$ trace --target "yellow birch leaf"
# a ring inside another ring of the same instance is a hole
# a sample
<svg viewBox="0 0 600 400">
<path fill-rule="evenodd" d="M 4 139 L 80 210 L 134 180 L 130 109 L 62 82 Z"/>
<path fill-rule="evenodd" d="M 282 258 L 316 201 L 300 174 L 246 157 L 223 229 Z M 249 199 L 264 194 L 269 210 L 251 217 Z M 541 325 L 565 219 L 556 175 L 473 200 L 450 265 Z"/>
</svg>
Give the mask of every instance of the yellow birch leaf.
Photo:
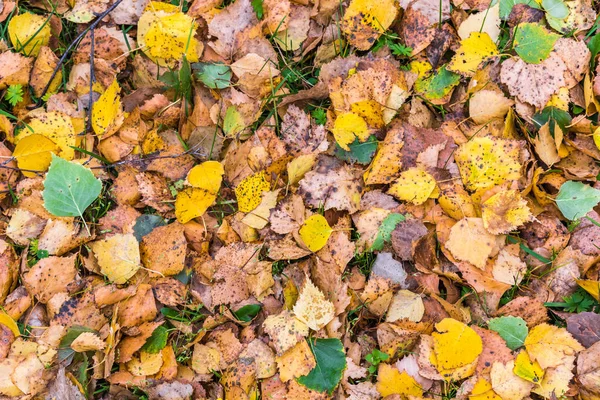
<svg viewBox="0 0 600 400">
<path fill-rule="evenodd" d="M 449 70 L 460 73 L 466 76 L 473 76 L 483 62 L 494 56 L 499 54 L 497 47 L 488 34 L 484 32 L 472 32 L 468 38 L 461 40 L 459 48 L 448 66 Z"/>
<path fill-rule="evenodd" d="M 335 316 L 334 305 L 326 299 L 323 293 L 307 278 L 296 303 L 293 309 L 296 318 L 305 324 L 310 328 L 317 331 L 329 323 Z"/>
<path fill-rule="evenodd" d="M 551 399 L 553 395 L 557 398 L 562 398 L 569 388 L 569 384 L 573 377 L 573 371 L 575 362 L 575 356 L 567 356 L 562 364 L 554 368 L 549 368 L 545 371 L 545 375 L 540 384 L 532 389 L 532 393 L 536 393 L 546 399 Z"/>
<path fill-rule="evenodd" d="M 141 264 L 139 248 L 139 244 L 134 235 L 130 234 L 116 234 L 105 239 L 90 243 L 90 246 L 95 255 L 102 272 L 111 282 L 118 284 L 124 284 L 137 272 Z"/>
<path fill-rule="evenodd" d="M 392 129 L 388 132 L 383 142 L 378 146 L 378 150 L 369 168 L 364 175 L 365 183 L 369 185 L 376 184 L 390 184 L 398 175 L 402 166 L 401 160 L 402 156 L 402 149 L 404 144 L 403 139 L 404 130 Z"/>
<path fill-rule="evenodd" d="M 293 347 L 280 356 L 275 357 L 279 369 L 280 379 L 283 383 L 295 378 L 306 375 L 316 366 L 316 361 L 312 352 L 306 340 L 302 340 Z"/>
<path fill-rule="evenodd" d="M 449 236 L 445 246 L 456 259 L 468 262 L 481 269 L 484 269 L 488 258 L 494 250 L 496 241 L 496 236 L 489 233 L 485 229 L 481 218 L 464 218 L 459 221 L 451 228 Z"/>
<path fill-rule="evenodd" d="M 381 105 L 377 102 L 373 100 L 365 100 L 363 101 L 356 102 L 351 105 L 351 111 L 361 117 L 365 120 L 368 126 L 376 128 L 380 128 L 384 126 L 383 115 L 383 110 Z"/>
<path fill-rule="evenodd" d="M 347 151 L 351 151 L 348 145 L 354 142 L 357 137 L 361 143 L 362 142 L 366 141 L 370 135 L 367 123 L 362 117 L 352 112 L 348 112 L 338 115 L 334 123 L 334 127 L 332 128 L 332 132 L 336 141 L 340 147 Z"/>
<path fill-rule="evenodd" d="M 325 218 L 319 214 L 314 214 L 305 220 L 299 231 L 300 236 L 305 245 L 312 251 L 315 252 L 319 250 L 325 246 L 330 236 L 333 231 Z"/>
<path fill-rule="evenodd" d="M 593 297 L 598 301 L 600 301 L 600 281 L 586 280 L 579 279 L 575 282 Z"/>
<path fill-rule="evenodd" d="M 235 192 L 238 204 L 238 210 L 246 213 L 252 211 L 261 203 L 262 197 L 262 193 L 270 189 L 270 184 L 267 180 L 266 172 L 262 171 L 247 177 L 239 183 L 235 190 Z"/>
<path fill-rule="evenodd" d="M 66 160 L 73 160 L 76 151 L 70 146 L 76 146 L 76 137 L 71 118 L 62 113 L 56 111 L 52 111 L 38 114 L 28 122 L 28 128 L 22 130 L 17 139 L 17 143 L 25 138 L 34 134 L 39 134 L 49 139 L 59 147 L 60 151 L 57 155 Z"/>
<path fill-rule="evenodd" d="M 270 212 L 276 205 L 278 196 L 280 189 L 274 191 L 264 192 L 261 202 L 258 207 L 246 214 L 242 220 L 243 223 L 253 228 L 257 229 L 261 229 L 265 227 L 269 221 Z"/>
<path fill-rule="evenodd" d="M 585 348 L 564 328 L 560 328 L 546 323 L 542 323 L 531 329 L 525 340 L 524 344 L 528 354 L 532 361 L 537 361 L 544 370 L 550 367 L 556 367 L 562 364 L 565 356 L 572 356 Z"/>
<path fill-rule="evenodd" d="M 277 315 L 271 315 L 266 318 L 263 324 L 264 331 L 269 335 L 277 353 L 280 355 L 296 345 L 301 340 L 309 334 L 309 330 L 308 326 L 296 318 L 288 311 L 284 311 Z"/>
<path fill-rule="evenodd" d="M 196 188 L 203 189 L 212 194 L 217 194 L 220 188 L 222 181 L 222 176 L 224 173 L 224 169 L 221 163 L 217 161 L 207 161 L 203 163 L 195 166 L 188 172 L 187 180 L 190 185 Z"/>
<path fill-rule="evenodd" d="M 202 216 L 211 205 L 213 204 L 216 199 L 216 194 L 210 193 L 206 190 L 192 187 L 190 187 L 178 192 L 175 204 L 175 213 L 177 220 L 181 223 L 186 223 L 195 218 Z"/>
<path fill-rule="evenodd" d="M 459 146 L 455 153 L 454 157 L 459 169 L 464 184 L 467 189 L 473 191 L 481 189 L 486 189 L 504 182 L 508 180 L 514 180 L 519 179 L 521 175 L 520 148 L 519 142 L 511 140 L 499 139 L 488 137 L 477 137 Z"/>
<path fill-rule="evenodd" d="M 504 400 L 499 396 L 493 391 L 492 386 L 489 382 L 482 378 L 479 378 L 475 384 L 473 388 L 469 397 L 469 400 Z"/>
<path fill-rule="evenodd" d="M 398 10 L 395 0 L 381 0 L 377 1 L 367 0 L 352 0 L 349 5 L 344 14 L 341 25 L 341 29 L 346 34 L 348 42 L 360 50 L 368 50 L 375 42 L 378 37 L 389 28 L 397 16 Z"/>
<path fill-rule="evenodd" d="M 27 170 L 45 172 L 48 168 L 51 161 L 51 154 L 60 152 L 58 146 L 51 140 L 39 134 L 33 134 L 20 140 L 15 148 L 13 155 L 16 159 L 19 168 L 23 170 Z M 27 177 L 36 177 L 36 172 L 22 171 L 23 175 Z"/>
<path fill-rule="evenodd" d="M 149 58 L 154 61 L 163 66 L 170 64 L 181 59 L 185 54 L 188 61 L 193 62 L 198 61 L 198 51 L 201 45 L 194 36 L 196 30 L 198 26 L 193 18 L 181 12 L 177 9 L 165 8 L 158 2 L 151 2 L 146 8 L 138 22 L 138 29 L 137 34 L 138 44 Z"/>
<path fill-rule="evenodd" d="M 544 376 L 544 371 L 541 367 L 538 362 L 533 362 L 525 350 L 522 350 L 516 357 L 513 371 L 515 375 L 525 380 L 536 384 L 540 383 Z"/>
<path fill-rule="evenodd" d="M 8 24 L 8 34 L 11 42 L 15 49 L 26 56 L 37 56 L 42 46 L 47 46 L 50 40 L 51 35 L 51 31 L 49 18 L 39 15 L 27 12 L 13 17 Z"/>
<path fill-rule="evenodd" d="M 121 104 L 121 100 L 119 96 L 120 88 L 115 78 L 105 91 L 93 105 L 92 108 L 92 127 L 94 131 L 99 138 L 105 138 L 117 132 L 123 123 L 125 118 Z"/>
<path fill-rule="evenodd" d="M 434 341 L 432 364 L 435 365 L 439 373 L 446 379 L 452 379 L 456 380 L 465 378 L 472 375 L 475 370 L 476 362 L 483 349 L 483 344 L 480 336 L 472 329 L 463 323 L 451 318 L 446 318 L 435 325 L 437 332 L 431 333 Z"/>
<path fill-rule="evenodd" d="M 397 394 L 404 398 L 408 396 L 414 396 L 421 397 L 423 394 L 423 390 L 416 380 L 405 371 L 400 372 L 397 368 L 388 364 L 380 363 L 378 369 L 377 383 L 376 387 L 382 397 Z"/>
<path fill-rule="evenodd" d="M 299 156 L 293 160 L 289 162 L 287 166 L 288 178 L 288 183 L 291 185 L 298 183 L 304 176 L 307 172 L 311 170 L 315 163 L 317 158 L 316 154 L 305 154 Z"/>
<path fill-rule="evenodd" d="M 482 204 L 482 217 L 485 228 L 492 234 L 506 234 L 520 226 L 530 221 L 533 217 L 525 199 L 520 194 L 518 190 L 509 190 L 507 191 L 502 191 L 492 196 Z"/>
<path fill-rule="evenodd" d="M 416 205 L 422 204 L 430 197 L 436 186 L 436 182 L 433 176 L 424 170 L 414 167 L 402 172 L 399 177 L 387 192 L 400 200 L 406 201 Z"/>
<path fill-rule="evenodd" d="M 11 330 L 15 337 L 19 337 L 20 336 L 20 332 L 17 324 L 14 319 L 7 314 L 3 311 L 0 311 L 0 324 L 1 324 L 7 327 Z"/>
<path fill-rule="evenodd" d="M 515 365 L 515 360 L 511 360 L 505 364 L 497 361 L 493 363 L 490 373 L 490 377 L 493 390 L 503 399 L 522 399 L 530 393 L 533 383 L 525 380 L 518 376 L 513 372 Z"/>
<path fill-rule="evenodd" d="M 155 354 L 146 352 L 141 350 L 139 356 L 134 356 L 131 360 L 126 363 L 127 370 L 135 376 L 144 376 L 153 375 L 157 373 L 160 369 L 163 363 L 162 352 L 155 353 Z"/>
</svg>

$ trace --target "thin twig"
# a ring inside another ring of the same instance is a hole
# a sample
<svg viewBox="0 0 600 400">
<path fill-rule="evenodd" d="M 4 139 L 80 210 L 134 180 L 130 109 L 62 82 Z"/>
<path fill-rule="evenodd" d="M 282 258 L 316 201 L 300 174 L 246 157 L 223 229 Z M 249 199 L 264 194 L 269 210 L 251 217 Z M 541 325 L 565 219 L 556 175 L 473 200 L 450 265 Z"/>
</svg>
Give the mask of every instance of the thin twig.
<svg viewBox="0 0 600 400">
<path fill-rule="evenodd" d="M 46 94 L 50 86 L 56 75 L 66 60 L 70 52 L 74 49 L 90 30 L 94 30 L 101 20 L 105 17 L 117 7 L 123 0 L 116 0 L 107 10 L 102 13 L 86 28 L 71 42 L 59 60 L 49 80 L 41 94 L 38 99 L 36 103 L 27 107 L 30 109 L 34 109 L 40 107 L 42 104 L 42 99 Z"/>
</svg>

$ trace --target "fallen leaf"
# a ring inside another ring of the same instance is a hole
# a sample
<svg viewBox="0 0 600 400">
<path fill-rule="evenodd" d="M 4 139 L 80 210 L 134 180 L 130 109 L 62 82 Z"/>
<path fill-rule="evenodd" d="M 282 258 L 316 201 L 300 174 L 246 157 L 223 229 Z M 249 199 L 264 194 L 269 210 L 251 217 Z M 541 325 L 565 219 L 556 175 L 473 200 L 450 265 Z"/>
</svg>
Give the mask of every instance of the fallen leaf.
<svg viewBox="0 0 600 400">
<path fill-rule="evenodd" d="M 308 279 L 307 279 L 294 306 L 293 311 L 294 315 L 302 322 L 312 329 L 318 331 L 330 322 L 335 316 L 333 304 L 327 300 L 323 293 Z"/>
<path fill-rule="evenodd" d="M 107 277 L 109 281 L 118 284 L 124 284 L 137 272 L 141 265 L 140 253 L 138 241 L 133 234 L 117 234 L 108 238 L 91 243 L 90 246 L 98 262 L 102 273 Z"/>
<path fill-rule="evenodd" d="M 495 250 L 497 237 L 491 234 L 484 228 L 484 224 L 482 218 L 464 218 L 456 223 L 451 229 L 448 239 L 445 246 L 454 257 L 462 261 L 466 261 L 483 270 L 488 259 Z"/>
<path fill-rule="evenodd" d="M 437 331 L 432 333 L 433 339 L 433 347 L 434 361 L 432 360 L 438 371 L 445 379 L 463 379 L 473 374 L 478 356 L 483 350 L 482 340 L 473 329 L 462 323 L 453 319 L 447 318 L 434 325 Z"/>
</svg>

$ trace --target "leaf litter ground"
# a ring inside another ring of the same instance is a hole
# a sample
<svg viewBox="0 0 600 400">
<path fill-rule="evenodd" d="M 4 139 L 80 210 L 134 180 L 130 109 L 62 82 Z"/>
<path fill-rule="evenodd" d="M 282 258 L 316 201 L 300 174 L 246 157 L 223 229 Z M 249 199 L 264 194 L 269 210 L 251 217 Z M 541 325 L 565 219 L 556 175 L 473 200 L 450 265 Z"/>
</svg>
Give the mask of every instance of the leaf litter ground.
<svg viewBox="0 0 600 400">
<path fill-rule="evenodd" d="M 0 394 L 6 398 L 281 399 L 598 399 L 600 395 L 600 185 L 600 102 L 598 5 L 588 0 L 441 0 L 366 1 L 206 0 L 160 2 L 144 0 L 27 2 L 4 0 L 0 7 Z"/>
</svg>

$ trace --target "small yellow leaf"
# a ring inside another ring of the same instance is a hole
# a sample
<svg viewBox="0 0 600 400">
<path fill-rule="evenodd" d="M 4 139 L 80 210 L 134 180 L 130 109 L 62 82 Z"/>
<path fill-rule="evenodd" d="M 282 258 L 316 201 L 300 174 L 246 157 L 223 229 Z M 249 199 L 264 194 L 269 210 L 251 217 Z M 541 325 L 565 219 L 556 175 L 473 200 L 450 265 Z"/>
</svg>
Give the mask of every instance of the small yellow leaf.
<svg viewBox="0 0 600 400">
<path fill-rule="evenodd" d="M 73 160 L 76 151 L 70 146 L 76 146 L 76 137 L 71 118 L 62 113 L 56 111 L 52 111 L 38 114 L 28 122 L 28 128 L 21 131 L 17 138 L 17 143 L 25 138 L 34 134 L 39 134 L 49 139 L 59 147 L 60 151 L 57 155 L 66 160 Z"/>
<path fill-rule="evenodd" d="M 511 360 L 505 364 L 497 361 L 493 363 L 490 374 L 491 382 L 494 392 L 504 399 L 522 399 L 529 394 L 534 384 L 521 378 L 514 373 L 515 361 Z"/>
<path fill-rule="evenodd" d="M 376 2 L 369 0 L 352 0 L 345 12 L 342 21 L 341 28 L 344 33 L 351 44 L 360 50 L 368 50 L 375 42 L 377 38 L 391 26 L 397 15 L 398 11 L 396 2 L 392 0 L 381 0 Z"/>
<path fill-rule="evenodd" d="M 325 326 L 335 317 L 334 305 L 326 299 L 323 293 L 307 278 L 296 303 L 293 309 L 294 314 L 300 321 L 304 323 L 310 328 L 317 331 Z"/>
<path fill-rule="evenodd" d="M 160 369 L 163 363 L 162 352 L 155 353 L 155 354 L 146 352 L 141 350 L 139 356 L 134 356 L 131 360 L 126 363 L 127 370 L 135 376 L 144 376 L 153 375 L 157 373 Z"/>
<path fill-rule="evenodd" d="M 336 118 L 332 132 L 336 141 L 340 147 L 347 151 L 350 151 L 349 144 L 353 143 L 357 137 L 362 142 L 366 141 L 370 135 L 367 123 L 362 117 L 352 112 L 349 112 L 338 115 Z"/>
<path fill-rule="evenodd" d="M 35 177 L 36 173 L 31 171 L 38 171 L 43 172 L 47 170 L 51 161 L 51 153 L 58 153 L 59 149 L 57 145 L 51 140 L 39 134 L 33 134 L 20 140 L 14 150 L 13 155 L 16 159 L 19 168 L 23 170 L 30 170 L 30 171 L 22 171 L 23 175 L 27 177 Z"/>
<path fill-rule="evenodd" d="M 446 318 L 435 325 L 437 332 L 432 333 L 434 341 L 434 356 L 432 362 L 436 367 L 439 373 L 447 380 L 452 379 L 456 380 L 465 378 L 472 375 L 475 370 L 476 362 L 483 349 L 483 344 L 480 336 L 472 329 L 463 323 L 451 318 Z"/>
<path fill-rule="evenodd" d="M 304 176 L 307 172 L 311 170 L 316 161 L 316 154 L 305 154 L 299 156 L 293 160 L 289 162 L 287 166 L 288 178 L 288 183 L 291 185 L 298 183 Z"/>
<path fill-rule="evenodd" d="M 386 317 L 386 322 L 394 322 L 398 320 L 404 319 L 415 322 L 419 322 L 423 318 L 425 310 L 423 300 L 421 296 L 408 290 L 399 290 L 393 297 L 389 306 Z"/>
<path fill-rule="evenodd" d="M 496 237 L 485 230 L 482 218 L 464 218 L 452 226 L 449 236 L 445 246 L 455 258 L 461 261 L 466 261 L 481 269 L 484 269 L 489 256 L 491 255 L 495 247 Z"/>
<path fill-rule="evenodd" d="M 534 327 L 529 333 L 525 340 L 524 344 L 528 354 L 532 361 L 537 361 L 544 370 L 550 367 L 556 367 L 561 365 L 565 356 L 572 356 L 585 348 L 576 340 L 572 336 L 565 328 L 561 328 L 544 323 Z"/>
<path fill-rule="evenodd" d="M 486 189 L 504 182 L 508 180 L 515 180 L 521 177 L 520 147 L 519 142 L 510 140 L 499 139 L 488 137 L 477 137 L 459 146 L 455 153 L 454 157 L 459 169 L 464 184 L 467 189 L 473 191 L 481 189 Z"/>
<path fill-rule="evenodd" d="M 385 139 L 379 146 L 378 151 L 364 177 L 365 183 L 369 185 L 376 184 L 390 184 L 398 175 L 402 166 L 401 160 L 402 156 L 402 149 L 404 144 L 403 139 L 403 130 L 389 130 Z"/>
<path fill-rule="evenodd" d="M 49 18 L 39 15 L 26 12 L 22 14 L 14 16 L 8 24 L 8 33 L 11 42 L 15 49 L 26 56 L 37 56 L 42 46 L 47 46 L 50 40 L 51 35 L 51 31 Z"/>
<path fill-rule="evenodd" d="M 121 104 L 121 101 L 119 96 L 120 88 L 116 79 L 107 87 L 107 89 L 93 105 L 92 108 L 92 128 L 98 137 L 105 138 L 115 133 L 120 128 L 123 123 L 125 118 Z"/>
<path fill-rule="evenodd" d="M 279 369 L 280 379 L 283 383 L 295 378 L 306 375 L 316 366 L 316 361 L 312 352 L 306 340 L 302 340 L 293 347 L 280 356 L 275 357 Z"/>
<path fill-rule="evenodd" d="M 526 201 L 517 190 L 509 190 L 507 191 L 502 191 L 492 196 L 482 204 L 482 217 L 485 228 L 492 234 L 506 234 L 524 224 L 532 219 L 532 215 Z"/>
<path fill-rule="evenodd" d="M 300 236 L 305 245 L 312 251 L 315 252 L 319 250 L 325 246 L 333 230 L 329 225 L 326 219 L 321 214 L 316 214 L 306 219 L 299 231 Z"/>
<path fill-rule="evenodd" d="M 92 242 L 90 246 L 95 255 L 102 272 L 110 281 L 119 284 L 124 284 L 137 272 L 141 264 L 139 248 L 139 243 L 133 234 L 116 234 L 108 238 Z"/>
<path fill-rule="evenodd" d="M 473 388 L 469 397 L 469 400 L 501 400 L 503 399 L 492 390 L 492 386 L 489 382 L 482 378 L 479 378 Z"/>
<path fill-rule="evenodd" d="M 1 324 L 7 327 L 11 330 L 15 337 L 19 337 L 20 336 L 20 332 L 17 324 L 14 319 L 7 314 L 3 311 L 0 311 L 0 324 Z"/>
<path fill-rule="evenodd" d="M 138 22 L 138 29 L 137 34 L 138 44 L 149 58 L 163 66 L 168 65 L 174 62 L 182 59 L 185 54 L 188 61 L 193 62 L 198 61 L 198 51 L 201 45 L 194 36 L 196 30 L 198 26 L 194 19 L 187 15 L 180 12 L 178 8 L 173 9 L 162 6 L 162 3 L 152 1 L 145 9 Z"/>
<path fill-rule="evenodd" d="M 513 371 L 515 375 L 525 380 L 536 384 L 540 383 L 544 376 L 544 371 L 541 367 L 538 362 L 532 362 L 529 356 L 525 350 L 522 350 L 517 356 L 514 363 L 514 367 Z"/>
<path fill-rule="evenodd" d="M 424 203 L 432 194 L 436 186 L 436 182 L 432 175 L 424 170 L 415 167 L 402 172 L 399 177 L 391 187 L 388 192 L 399 200 L 407 201 L 417 205 Z"/>
<path fill-rule="evenodd" d="M 179 223 L 186 223 L 195 218 L 202 216 L 206 211 L 214 202 L 216 199 L 216 194 L 210 193 L 206 190 L 192 187 L 190 187 L 178 192 L 175 204 L 175 214 Z"/>
<path fill-rule="evenodd" d="M 381 105 L 377 102 L 373 100 L 364 100 L 351 104 L 351 111 L 364 119 L 369 126 L 377 128 L 380 128 L 384 126 L 383 115 L 383 110 Z"/>
<path fill-rule="evenodd" d="M 400 395 L 402 399 L 408 396 L 414 396 L 421 397 L 423 394 L 423 390 L 416 380 L 405 371 L 400 372 L 397 368 L 388 364 L 380 363 L 378 368 L 378 372 L 376 388 L 383 397 L 395 394 Z"/>
<path fill-rule="evenodd" d="M 587 280 L 579 279 L 575 282 L 593 297 L 598 301 L 600 301 L 600 283 L 599 281 Z"/>
<path fill-rule="evenodd" d="M 481 63 L 494 56 L 499 54 L 498 50 L 495 44 L 487 33 L 472 32 L 468 38 L 461 40 L 459 48 L 448 66 L 448 69 L 462 74 L 468 76 L 474 75 Z"/>
<path fill-rule="evenodd" d="M 218 193 L 222 182 L 222 176 L 224 173 L 224 169 L 221 163 L 217 161 L 207 161 L 203 163 L 195 166 L 188 172 L 187 180 L 190 185 L 196 188 L 203 189 L 212 194 Z"/>
<path fill-rule="evenodd" d="M 262 197 L 262 192 L 270 190 L 270 185 L 267 179 L 266 172 L 262 171 L 247 177 L 239 183 L 235 190 L 235 192 L 238 204 L 238 210 L 244 212 L 249 212 L 253 210 L 261 203 Z"/>
</svg>

